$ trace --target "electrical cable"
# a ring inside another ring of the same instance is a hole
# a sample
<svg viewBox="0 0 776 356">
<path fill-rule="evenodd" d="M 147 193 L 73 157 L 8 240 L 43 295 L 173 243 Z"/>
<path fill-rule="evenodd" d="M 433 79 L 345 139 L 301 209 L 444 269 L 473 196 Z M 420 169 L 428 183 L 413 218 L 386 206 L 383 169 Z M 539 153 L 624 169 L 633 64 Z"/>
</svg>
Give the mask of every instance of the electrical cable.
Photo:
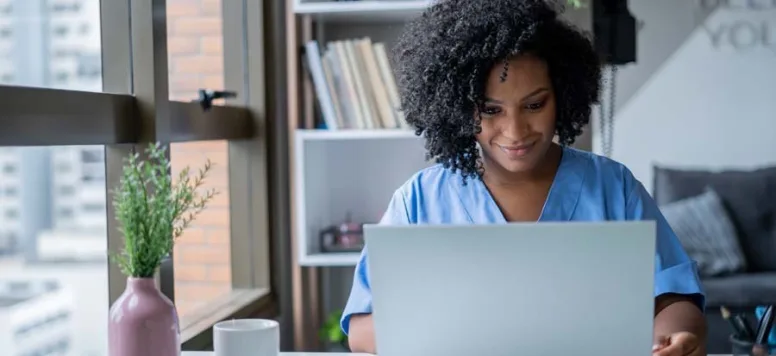
<svg viewBox="0 0 776 356">
<path fill-rule="evenodd" d="M 613 145 L 614 115 L 615 107 L 617 66 L 612 64 L 606 67 L 608 75 L 608 80 L 605 81 L 605 87 L 608 87 L 609 92 L 608 111 L 605 107 L 606 101 L 604 100 L 598 105 L 599 113 L 599 131 L 601 139 L 601 150 L 603 155 L 607 157 L 611 157 Z"/>
</svg>

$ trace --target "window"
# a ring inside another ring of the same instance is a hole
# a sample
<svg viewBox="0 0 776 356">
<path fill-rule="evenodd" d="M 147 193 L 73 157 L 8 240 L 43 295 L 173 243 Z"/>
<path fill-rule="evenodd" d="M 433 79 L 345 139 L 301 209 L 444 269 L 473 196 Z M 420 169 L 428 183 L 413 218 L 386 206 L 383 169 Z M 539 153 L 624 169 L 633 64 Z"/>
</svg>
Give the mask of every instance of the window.
<svg viewBox="0 0 776 356">
<path fill-rule="evenodd" d="M 105 211 L 105 207 L 103 204 L 93 203 L 87 203 L 82 205 L 82 208 L 85 213 L 102 213 Z"/>
<path fill-rule="evenodd" d="M 216 189 L 219 193 L 195 224 L 179 241 L 174 252 L 176 304 L 184 320 L 199 308 L 231 291 L 230 229 L 228 171 L 228 141 L 203 141 L 171 144 L 170 156 L 174 175 L 186 166 L 197 167 L 209 159 L 214 164 L 205 189 Z M 223 33 L 221 15 L 221 1 L 195 1 L 169 0 L 168 5 L 168 31 L 169 95 L 172 100 L 187 101 L 198 99 L 198 89 L 224 90 L 223 54 Z"/>
<path fill-rule="evenodd" d="M 74 215 L 73 210 L 70 208 L 60 208 L 57 213 L 57 218 L 62 219 L 71 219 Z"/>
<path fill-rule="evenodd" d="M 61 25 L 62 26 L 58 26 L 54 27 L 53 32 L 56 36 L 63 37 L 69 32 L 69 30 L 67 26 Z"/>
<path fill-rule="evenodd" d="M 179 240 L 174 251 L 175 288 L 176 302 L 181 318 L 185 318 L 198 308 L 228 293 L 231 289 L 230 222 L 229 208 L 228 161 L 228 143 L 224 141 L 208 141 L 176 144 L 171 145 L 171 160 L 173 174 L 178 174 L 185 166 L 196 167 L 202 166 L 208 159 L 214 164 L 205 185 L 204 189 L 215 189 L 218 193 L 194 224 Z"/>
<path fill-rule="evenodd" d="M 3 173 L 7 175 L 11 175 L 16 172 L 17 167 L 13 164 L 8 163 L 3 166 Z"/>
<path fill-rule="evenodd" d="M 63 196 L 55 187 L 57 180 L 68 178 L 54 170 L 53 152 L 70 149 L 70 147 L 22 147 L 8 153 L 8 148 L 0 148 L 6 156 L 13 155 L 19 162 L 17 185 L 10 189 L 18 190 L 20 199 L 0 199 L 0 207 L 4 210 L 5 226 L 14 227 L 8 232 L 16 241 L 8 241 L 16 246 L 11 253 L 0 253 L 0 300 L 14 299 L 14 306 L 30 312 L 19 312 L 12 320 L 10 330 L 15 330 L 15 337 L 9 339 L 10 347 L 4 344 L 3 349 L 11 354 L 23 354 L 35 351 L 39 352 L 60 345 L 68 346 L 67 354 L 82 355 L 107 355 L 107 309 L 98 306 L 104 304 L 108 297 L 107 262 L 106 257 L 105 208 L 98 212 L 103 229 L 92 228 L 78 224 L 76 214 L 72 209 L 64 208 L 54 211 L 55 207 L 74 200 L 72 196 Z M 81 258 L 83 250 L 94 251 L 92 258 L 86 259 Z M 93 193 L 104 200 L 106 190 L 100 188 Z M 36 335 L 51 335 L 51 339 L 39 339 Z M 71 164 L 82 164 L 76 159 Z M 0 301 L 0 311 L 5 306 Z M 0 251 L 3 243 L 0 238 Z"/>
<path fill-rule="evenodd" d="M 5 197 L 16 197 L 18 194 L 18 188 L 14 187 L 6 187 L 4 191 L 5 193 Z"/>
<path fill-rule="evenodd" d="M 5 214 L 6 218 L 10 220 L 15 219 L 19 216 L 18 211 L 15 209 L 7 209 L 5 212 Z"/>
<path fill-rule="evenodd" d="M 75 187 L 71 186 L 63 186 L 59 187 L 59 194 L 66 197 L 74 195 L 75 191 Z"/>
<path fill-rule="evenodd" d="M 269 311 L 274 302 L 270 284 L 266 142 L 256 128 L 263 126 L 265 94 L 263 61 L 248 61 L 247 52 L 255 58 L 264 58 L 262 30 L 248 31 L 248 24 L 263 23 L 261 11 L 244 12 L 244 8 L 259 9 L 263 0 L 238 0 L 227 3 L 211 0 L 167 0 L 167 12 L 151 3 L 101 0 L 73 0 L 19 8 L 11 14 L 0 13 L 0 23 L 14 22 L 10 42 L 0 38 L 0 46 L 10 46 L 9 51 L 0 53 L 0 68 L 14 79 L 14 86 L 0 86 L 0 97 L 8 98 L 0 109 L 0 116 L 7 123 L 0 138 L 0 183 L 18 190 L 15 196 L 0 195 L 0 288 L 0 310 L 11 300 L 26 311 L 36 310 L 36 299 L 51 296 L 62 303 L 45 314 L 32 313 L 8 330 L 16 335 L 8 353 L 21 355 L 63 352 L 74 355 L 107 356 L 107 308 L 123 293 L 126 279 L 105 256 L 120 252 L 122 240 L 110 201 L 125 159 L 131 152 L 143 150 L 151 142 L 160 142 L 169 147 L 173 175 L 188 165 L 198 169 L 208 158 L 215 164 L 206 184 L 220 192 L 172 251 L 172 273 L 165 267 L 160 272 L 161 290 L 179 306 L 184 349 L 194 344 L 215 322 L 232 317 Z M 211 108 L 193 100 L 199 99 L 199 89 L 237 91 L 239 98 L 215 101 Z M 43 327 L 59 328 L 62 332 L 30 345 L 28 336 Z M 23 305 L 19 293 L 3 286 L 8 283 L 25 284 Z M 169 42 L 157 36 L 166 27 Z M 159 100 L 161 91 L 166 89 L 169 100 Z M 226 51 L 223 37 L 234 39 Z"/>
<path fill-rule="evenodd" d="M 100 0 L 75 0 L 64 2 L 54 2 L 35 0 L 38 5 L 22 6 L 9 13 L 0 13 L 0 24 L 14 24 L 8 28 L 8 34 L 0 34 L 0 47 L 9 46 L 7 51 L 0 52 L 0 68 L 11 67 L 15 85 L 55 88 L 85 91 L 99 91 L 103 88 L 98 85 L 80 83 L 74 75 L 75 68 L 67 69 L 73 65 L 62 57 L 62 53 L 70 53 L 77 52 L 98 57 L 101 55 Z M 72 36 L 80 26 L 87 26 L 90 32 L 86 35 Z M 10 66 L 3 65 L 4 60 L 9 62 Z M 11 83 L 11 80 L 3 80 L 4 83 Z M 18 0 L 10 3 L 22 4 Z"/>
<path fill-rule="evenodd" d="M 97 149 L 84 149 L 80 151 L 81 162 L 86 163 L 102 163 L 104 160 L 104 154 L 103 150 Z"/>
</svg>

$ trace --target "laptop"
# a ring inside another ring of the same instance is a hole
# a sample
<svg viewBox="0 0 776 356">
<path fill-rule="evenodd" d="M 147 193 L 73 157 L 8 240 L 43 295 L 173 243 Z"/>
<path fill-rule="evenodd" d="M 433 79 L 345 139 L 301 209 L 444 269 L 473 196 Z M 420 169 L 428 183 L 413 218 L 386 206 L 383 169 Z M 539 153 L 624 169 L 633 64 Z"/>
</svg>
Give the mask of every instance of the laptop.
<svg viewBox="0 0 776 356">
<path fill-rule="evenodd" d="M 650 355 L 653 341 L 654 277 L 656 230 L 654 222 L 602 222 L 524 223 L 489 225 L 420 225 L 400 226 L 366 225 L 364 234 L 369 256 L 368 270 L 373 299 L 373 315 L 377 352 L 381 356 L 537 356 L 548 355 L 589 356 Z"/>
</svg>

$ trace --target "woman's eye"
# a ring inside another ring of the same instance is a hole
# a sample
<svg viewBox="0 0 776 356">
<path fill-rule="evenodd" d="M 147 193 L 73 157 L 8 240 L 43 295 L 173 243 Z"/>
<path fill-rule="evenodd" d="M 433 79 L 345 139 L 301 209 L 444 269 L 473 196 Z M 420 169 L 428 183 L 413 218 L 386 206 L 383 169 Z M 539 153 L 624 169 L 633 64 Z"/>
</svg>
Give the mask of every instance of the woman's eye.
<svg viewBox="0 0 776 356">
<path fill-rule="evenodd" d="M 538 103 L 533 103 L 526 105 L 526 107 L 529 111 L 533 112 L 538 111 L 543 108 L 545 103 L 543 102 L 536 102 Z"/>
<path fill-rule="evenodd" d="M 488 115 L 493 115 L 497 114 L 501 111 L 500 108 L 496 107 L 484 107 L 482 113 Z"/>
</svg>

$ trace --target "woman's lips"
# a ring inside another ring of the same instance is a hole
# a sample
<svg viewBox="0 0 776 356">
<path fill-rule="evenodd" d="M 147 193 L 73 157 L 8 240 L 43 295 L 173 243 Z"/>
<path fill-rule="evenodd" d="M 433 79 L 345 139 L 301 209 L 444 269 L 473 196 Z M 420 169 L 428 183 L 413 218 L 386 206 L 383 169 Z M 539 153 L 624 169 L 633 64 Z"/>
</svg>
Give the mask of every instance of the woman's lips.
<svg viewBox="0 0 776 356">
<path fill-rule="evenodd" d="M 530 153 L 531 149 L 535 146 L 535 142 L 530 144 L 510 145 L 508 146 L 504 145 L 498 145 L 499 147 L 505 154 L 509 159 L 519 159 L 524 157 Z"/>
</svg>

